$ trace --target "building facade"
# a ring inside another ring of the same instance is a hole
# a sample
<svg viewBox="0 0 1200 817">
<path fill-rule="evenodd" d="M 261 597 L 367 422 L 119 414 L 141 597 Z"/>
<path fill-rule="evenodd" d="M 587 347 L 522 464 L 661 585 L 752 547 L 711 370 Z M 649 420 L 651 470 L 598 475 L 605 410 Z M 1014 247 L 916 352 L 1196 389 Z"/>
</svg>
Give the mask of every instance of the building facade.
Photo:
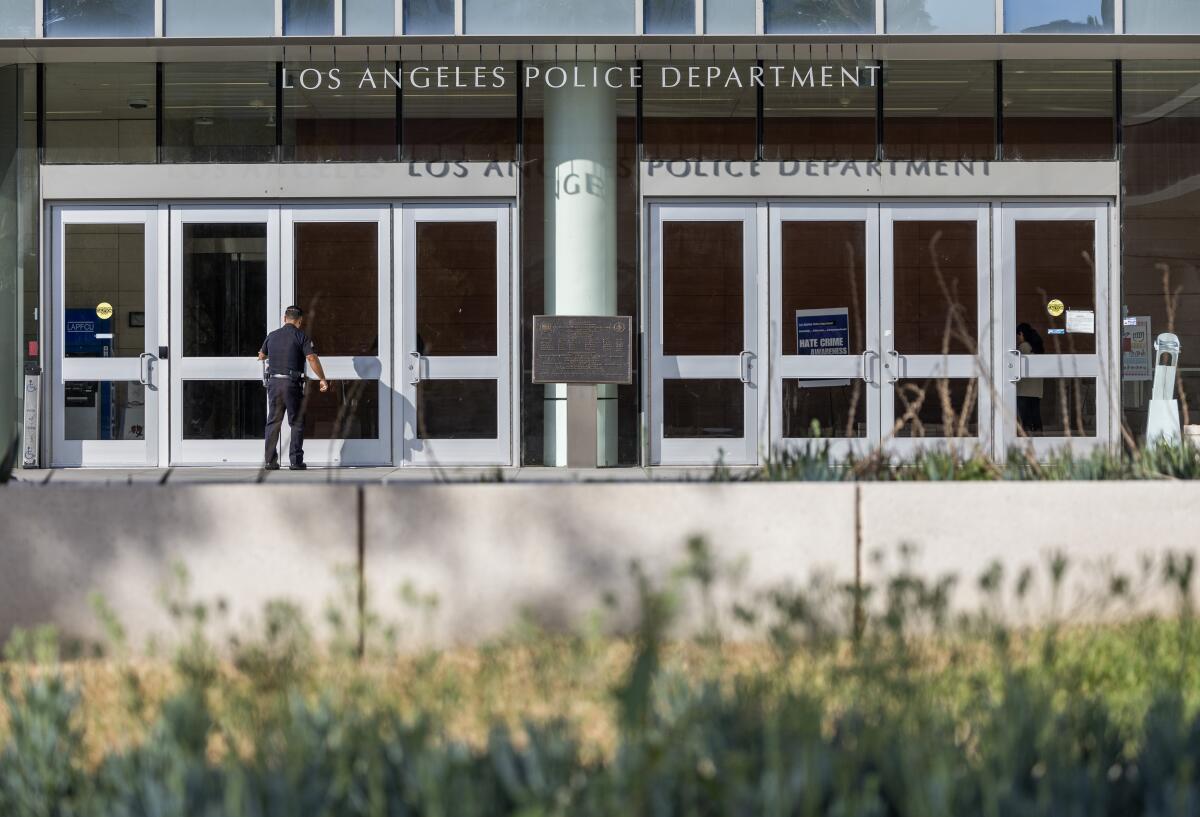
<svg viewBox="0 0 1200 817">
<path fill-rule="evenodd" d="M 604 466 L 752 464 L 816 438 L 841 457 L 882 447 L 899 456 L 934 445 L 1003 452 L 1013 445 L 1084 447 L 1135 441 L 1144 430 L 1156 334 L 1173 331 L 1182 341 L 1179 392 L 1185 423 L 1200 406 L 1200 5 L 1190 0 L 340 0 L 6 0 L 0 9 L 0 428 L 38 466 L 259 464 L 266 405 L 256 351 L 288 303 L 301 304 L 334 389 L 309 396 L 309 462 L 344 465 L 565 465 L 568 447 L 566 386 L 532 382 L 534 315 L 633 316 L 633 383 L 598 386 L 595 459 Z"/>
</svg>

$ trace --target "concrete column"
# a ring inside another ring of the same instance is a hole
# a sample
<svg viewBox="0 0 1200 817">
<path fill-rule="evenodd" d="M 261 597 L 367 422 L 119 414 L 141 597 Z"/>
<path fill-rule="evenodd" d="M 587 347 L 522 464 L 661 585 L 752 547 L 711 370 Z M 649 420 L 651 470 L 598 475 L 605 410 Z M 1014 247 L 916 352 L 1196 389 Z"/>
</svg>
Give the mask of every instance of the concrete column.
<svg viewBox="0 0 1200 817">
<path fill-rule="evenodd" d="M 606 87 L 571 87 L 571 66 L 567 67 L 567 86 L 545 89 L 544 137 L 545 141 L 545 308 L 547 314 L 575 315 L 616 315 L 617 230 L 616 225 L 617 170 L 616 91 Z M 545 386 L 545 464 L 563 466 L 567 465 L 566 437 L 566 386 Z M 616 386 L 600 386 L 597 413 L 597 462 L 601 465 L 615 465 L 617 449 Z"/>
</svg>

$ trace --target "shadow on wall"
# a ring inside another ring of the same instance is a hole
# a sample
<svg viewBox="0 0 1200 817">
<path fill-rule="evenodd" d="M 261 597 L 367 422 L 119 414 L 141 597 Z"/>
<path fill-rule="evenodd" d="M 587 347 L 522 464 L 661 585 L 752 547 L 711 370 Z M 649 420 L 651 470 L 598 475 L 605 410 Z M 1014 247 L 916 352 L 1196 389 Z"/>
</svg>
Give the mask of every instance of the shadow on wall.
<svg viewBox="0 0 1200 817">
<path fill-rule="evenodd" d="M 0 493 L 0 633 L 53 621 L 65 635 L 92 641 L 102 634 L 87 600 L 96 591 L 110 602 L 128 628 L 131 644 L 140 645 L 146 636 L 170 623 L 159 597 L 178 563 L 186 565 L 197 596 L 227 599 L 233 618 L 258 610 L 267 599 L 293 599 L 311 613 L 337 594 L 337 569 L 358 564 L 356 504 L 353 487 L 325 486 L 195 486 L 168 488 L 150 485 L 113 488 L 82 486 L 47 488 L 12 483 Z"/>
</svg>

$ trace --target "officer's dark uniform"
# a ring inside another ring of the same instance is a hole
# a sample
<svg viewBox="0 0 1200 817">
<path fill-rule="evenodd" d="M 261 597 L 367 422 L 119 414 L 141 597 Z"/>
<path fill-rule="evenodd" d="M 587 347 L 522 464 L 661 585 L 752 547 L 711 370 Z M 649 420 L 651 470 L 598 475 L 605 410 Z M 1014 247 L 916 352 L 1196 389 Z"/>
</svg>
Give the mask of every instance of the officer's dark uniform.
<svg viewBox="0 0 1200 817">
<path fill-rule="evenodd" d="M 286 410 L 291 431 L 289 458 L 292 466 L 303 465 L 304 418 L 305 366 L 307 356 L 316 353 L 311 339 L 293 324 L 286 324 L 267 335 L 260 352 L 268 358 L 268 371 L 267 388 L 269 405 L 265 436 L 265 462 L 272 465 L 278 462 L 277 446 L 284 412 Z"/>
</svg>

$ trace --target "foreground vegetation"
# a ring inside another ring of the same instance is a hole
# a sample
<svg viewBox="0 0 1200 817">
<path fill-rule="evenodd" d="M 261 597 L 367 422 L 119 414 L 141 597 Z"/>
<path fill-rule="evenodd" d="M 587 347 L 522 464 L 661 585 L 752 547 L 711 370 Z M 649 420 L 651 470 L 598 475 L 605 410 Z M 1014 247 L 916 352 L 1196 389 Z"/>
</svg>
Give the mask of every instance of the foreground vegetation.
<svg viewBox="0 0 1200 817">
<path fill-rule="evenodd" d="M 320 643 L 293 606 L 273 604 L 255 633 L 216 639 L 222 610 L 173 592 L 166 601 L 180 628 L 158 658 L 130 658 L 120 626 L 98 603 L 111 634 L 106 657 L 63 661 L 52 630 L 17 633 L 6 650 L 0 770 L 0 815 L 339 815 L 1055 815 L 1183 815 L 1200 813 L 1200 636 L 1191 609 L 1193 560 L 1183 556 L 1148 566 L 1145 578 L 1177 599 L 1169 616 L 1141 611 L 1138 580 L 1114 575 L 1106 589 L 1109 625 L 1060 620 L 1070 566 L 1061 559 L 1008 578 L 994 567 L 970 584 L 983 603 L 969 616 L 952 612 L 953 579 L 923 579 L 902 567 L 883 585 L 858 591 L 822 581 L 724 605 L 716 601 L 723 571 L 698 539 L 674 577 L 659 587 L 634 570 L 628 600 L 640 613 L 635 628 L 615 634 L 602 616 L 580 633 L 550 635 L 529 624 L 497 643 L 473 650 L 396 652 L 396 631 L 368 613 L 361 643 L 347 624 L 348 612 L 331 609 Z M 1042 626 L 1015 630 L 1001 623 L 1025 607 L 1038 607 Z M 416 621 L 437 606 L 409 590 Z"/>
<path fill-rule="evenodd" d="M 1184 480 L 1200 479 L 1200 449 L 1188 441 L 1175 445 L 1164 444 L 1147 448 L 1118 448 L 1098 447 L 1083 451 L 1064 447 L 1039 458 L 1029 448 L 1015 447 L 1009 450 L 1004 460 L 999 462 L 980 450 L 964 452 L 934 445 L 900 461 L 880 451 L 843 460 L 835 459 L 827 442 L 814 441 L 792 448 L 774 452 L 761 467 L 734 470 L 718 462 L 709 478 L 714 481 L 817 481 L 822 482 L 885 481 L 939 481 Z"/>
</svg>

